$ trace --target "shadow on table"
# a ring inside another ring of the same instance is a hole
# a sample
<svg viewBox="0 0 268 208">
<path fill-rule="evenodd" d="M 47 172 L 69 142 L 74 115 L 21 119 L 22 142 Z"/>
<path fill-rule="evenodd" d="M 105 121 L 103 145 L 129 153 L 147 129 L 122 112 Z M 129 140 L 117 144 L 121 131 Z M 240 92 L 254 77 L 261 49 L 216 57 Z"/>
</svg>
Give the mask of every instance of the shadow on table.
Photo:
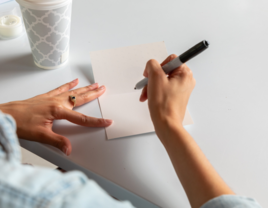
<svg viewBox="0 0 268 208">
<path fill-rule="evenodd" d="M 91 63 L 90 65 L 78 65 L 77 67 L 80 71 L 83 76 L 86 77 L 90 84 L 96 83 L 95 82 L 93 72 Z"/>
<path fill-rule="evenodd" d="M 0 65 L 0 69 L 1 77 L 5 77 L 6 78 L 15 74 L 17 75 L 15 76 L 25 75 L 25 74 L 42 72 L 45 71 L 41 69 L 34 64 L 33 58 L 31 53 L 28 54 L 19 56 L 5 59 L 6 60 L 1 61 Z"/>
<path fill-rule="evenodd" d="M 67 138 L 71 136 L 76 136 L 82 134 L 94 133 L 95 132 L 99 130 L 101 128 L 98 128 L 86 127 L 73 124 L 74 125 L 54 125 L 53 127 L 53 131 L 58 134 L 66 136 Z"/>
<path fill-rule="evenodd" d="M 152 198 L 159 198 L 157 192 L 150 187 L 145 185 L 140 175 L 137 175 L 137 171 L 133 170 L 127 159 L 133 156 L 128 154 L 129 150 L 133 148 L 133 140 L 140 139 L 133 136 L 118 139 L 108 140 L 105 135 L 105 128 L 93 128 L 80 126 L 72 124 L 66 124 L 62 121 L 56 121 L 53 127 L 54 132 L 67 137 L 72 142 L 72 154 L 68 158 L 72 161 L 78 164 L 82 164 L 83 167 L 127 189 L 131 187 L 137 190 L 137 187 L 142 187 L 143 193 L 133 192 L 142 197 L 145 192 Z M 152 132 L 144 135 L 145 137 L 152 136 Z M 128 186 L 125 184 L 132 184 Z M 121 180 L 117 179 L 121 177 Z"/>
</svg>

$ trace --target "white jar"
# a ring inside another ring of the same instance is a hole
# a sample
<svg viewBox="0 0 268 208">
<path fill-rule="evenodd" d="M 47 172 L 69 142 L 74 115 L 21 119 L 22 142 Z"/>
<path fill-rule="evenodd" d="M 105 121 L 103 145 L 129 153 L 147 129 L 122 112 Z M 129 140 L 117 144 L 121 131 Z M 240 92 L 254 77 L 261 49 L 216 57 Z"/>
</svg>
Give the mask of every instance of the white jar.
<svg viewBox="0 0 268 208">
<path fill-rule="evenodd" d="M 21 35 L 23 31 L 23 25 L 20 17 L 16 15 L 11 14 L 9 15 L 5 15 L 1 17 L 0 18 L 0 37 L 3 39 L 11 39 L 17 37 Z"/>
</svg>

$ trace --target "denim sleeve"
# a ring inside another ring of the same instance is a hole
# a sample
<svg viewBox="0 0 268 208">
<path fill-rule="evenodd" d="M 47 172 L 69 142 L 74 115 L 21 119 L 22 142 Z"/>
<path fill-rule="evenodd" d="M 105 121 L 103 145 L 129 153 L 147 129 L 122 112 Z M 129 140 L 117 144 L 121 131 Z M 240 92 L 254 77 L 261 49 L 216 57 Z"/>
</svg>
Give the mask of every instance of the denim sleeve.
<svg viewBox="0 0 268 208">
<path fill-rule="evenodd" d="M 201 208 L 261 208 L 260 204 L 256 201 L 254 199 L 242 196 L 234 195 L 223 195 L 218 197 L 217 197 L 210 200 L 200 207 Z"/>
<path fill-rule="evenodd" d="M 89 179 L 82 172 L 76 171 L 71 171 L 64 174 L 58 171 L 44 168 L 18 164 L 6 164 L 1 161 L 0 164 L 1 168 L 0 177 L 0 207 L 17 208 L 25 207 L 30 208 L 71 208 L 75 207 L 80 208 L 94 207 L 99 208 L 133 208 L 130 202 L 125 201 L 121 202 L 114 199 L 110 196 L 95 182 Z"/>
<path fill-rule="evenodd" d="M 10 115 L 4 114 L 3 114 L 0 109 L 0 143 L 1 141 L 0 150 L 0 160 L 7 160 L 11 163 L 19 163 L 21 160 L 21 153 L 20 151 L 18 139 L 16 133 L 16 125 L 15 121 Z"/>
<path fill-rule="evenodd" d="M 2 145 L 0 145 L 0 165 L 1 169 L 0 174 L 0 207 L 17 208 L 25 207 L 26 208 L 69 208 L 73 207 L 82 208 L 90 207 L 95 208 L 133 208 L 130 202 L 125 201 L 123 202 L 115 200 L 104 191 L 97 183 L 92 180 L 88 179 L 86 175 L 78 171 L 71 171 L 64 174 L 58 171 L 39 167 L 34 167 L 20 164 L 21 156 L 18 139 L 16 133 L 16 123 L 12 117 L 4 114 L 0 112 L 0 141 Z"/>
</svg>

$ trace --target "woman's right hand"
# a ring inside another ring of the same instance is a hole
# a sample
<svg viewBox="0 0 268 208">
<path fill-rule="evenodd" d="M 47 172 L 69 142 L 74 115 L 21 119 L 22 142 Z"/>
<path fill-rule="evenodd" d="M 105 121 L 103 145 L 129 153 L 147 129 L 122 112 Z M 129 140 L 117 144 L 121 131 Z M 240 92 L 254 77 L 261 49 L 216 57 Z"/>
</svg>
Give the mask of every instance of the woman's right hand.
<svg viewBox="0 0 268 208">
<path fill-rule="evenodd" d="M 144 87 L 144 88 L 140 97 L 140 101 L 142 102 L 148 99 L 148 103 L 151 117 L 157 133 L 159 137 L 161 133 L 166 127 L 182 127 L 182 124 L 184 117 L 188 101 L 192 91 L 194 89 L 195 83 L 192 72 L 188 66 L 184 64 L 179 67 L 172 72 L 167 76 L 166 75 L 161 67 L 172 60 L 178 56 L 172 54 L 160 65 L 157 61 L 152 59 L 148 61 L 144 72 L 144 76 L 148 78 L 148 85 Z"/>
<path fill-rule="evenodd" d="M 144 72 L 144 76 L 148 77 L 148 84 L 143 90 L 140 99 L 142 101 L 148 100 L 149 109 L 156 133 L 167 151 L 179 179 L 186 193 L 192 207 L 195 208 L 201 207 L 206 202 L 216 197 L 223 195 L 230 195 L 235 194 L 221 178 L 209 162 L 189 133 L 184 129 L 182 125 L 188 101 L 195 84 L 195 80 L 190 69 L 184 64 L 182 65 L 167 76 L 166 75 L 161 67 L 163 65 L 177 57 L 176 55 L 171 55 L 160 65 L 157 61 L 153 60 L 148 61 Z"/>
</svg>

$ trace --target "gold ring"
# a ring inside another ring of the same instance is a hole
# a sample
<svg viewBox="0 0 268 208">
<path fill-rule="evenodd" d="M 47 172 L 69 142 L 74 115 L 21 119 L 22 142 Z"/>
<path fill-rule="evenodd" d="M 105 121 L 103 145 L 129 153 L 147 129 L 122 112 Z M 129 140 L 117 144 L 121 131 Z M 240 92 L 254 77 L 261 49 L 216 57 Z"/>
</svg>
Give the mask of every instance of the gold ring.
<svg viewBox="0 0 268 208">
<path fill-rule="evenodd" d="M 76 97 L 72 95 L 69 96 L 72 103 L 74 104 L 73 107 L 75 107 L 76 103 Z"/>
</svg>

